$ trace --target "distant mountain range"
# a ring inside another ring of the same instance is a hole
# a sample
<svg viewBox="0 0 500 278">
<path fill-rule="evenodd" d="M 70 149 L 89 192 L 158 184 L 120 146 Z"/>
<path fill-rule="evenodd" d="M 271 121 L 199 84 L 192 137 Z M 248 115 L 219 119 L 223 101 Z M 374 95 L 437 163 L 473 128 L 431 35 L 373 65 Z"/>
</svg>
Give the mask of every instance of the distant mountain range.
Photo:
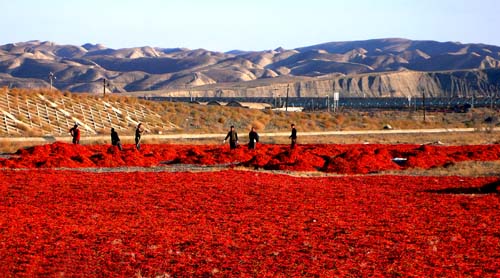
<svg viewBox="0 0 500 278">
<path fill-rule="evenodd" d="M 109 90 L 116 92 L 147 91 L 153 90 L 184 91 L 198 88 L 223 87 L 228 83 L 242 87 L 256 87 L 259 81 L 265 83 L 265 87 L 274 83 L 309 82 L 316 80 L 330 80 L 324 90 L 338 90 L 346 93 L 366 90 L 371 95 L 405 95 L 405 91 L 432 89 L 444 93 L 447 85 L 435 79 L 431 85 L 422 76 L 423 72 L 430 75 L 451 74 L 455 77 L 444 78 L 457 81 L 458 90 L 465 94 L 465 88 L 479 91 L 500 89 L 500 47 L 482 44 L 464 44 L 452 42 L 420 41 L 394 38 L 344 42 L 333 42 L 287 50 L 282 48 L 263 51 L 239 51 L 219 52 L 199 49 L 144 47 L 113 49 L 101 45 L 87 44 L 81 46 L 60 45 L 50 42 L 33 41 L 0 45 L 0 85 L 15 87 L 49 87 L 49 73 L 54 73 L 53 85 L 60 90 L 75 92 L 102 92 L 104 78 L 109 82 Z M 402 73 L 408 80 L 398 80 L 400 84 L 387 85 L 381 76 L 395 76 L 394 73 Z M 292 91 L 296 95 L 313 95 L 321 92 L 307 90 L 304 86 L 295 84 Z M 353 78 L 360 84 L 354 84 L 357 89 L 347 88 L 347 82 Z M 464 72 L 471 72 L 475 77 L 470 82 L 464 79 Z M 261 89 L 262 94 L 272 89 Z M 361 83 L 366 81 L 364 88 Z"/>
</svg>

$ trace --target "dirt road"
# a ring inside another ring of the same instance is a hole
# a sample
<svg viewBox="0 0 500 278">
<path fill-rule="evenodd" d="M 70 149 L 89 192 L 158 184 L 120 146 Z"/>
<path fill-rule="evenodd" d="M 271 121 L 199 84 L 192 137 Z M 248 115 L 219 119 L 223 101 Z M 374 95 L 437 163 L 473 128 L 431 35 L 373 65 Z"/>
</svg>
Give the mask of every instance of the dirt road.
<svg viewBox="0 0 500 278">
<path fill-rule="evenodd" d="M 306 132 L 299 131 L 299 136 L 341 136 L 364 135 L 391 134 L 418 134 L 441 133 L 465 133 L 479 131 L 474 128 L 438 128 L 436 129 L 404 129 L 382 130 L 359 130 L 337 131 L 328 131 Z M 157 140 L 194 139 L 214 139 L 218 138 L 222 140 L 226 135 L 226 133 L 204 134 L 191 134 L 186 133 L 182 134 L 149 134 L 145 133 L 144 137 L 153 140 Z M 58 141 L 67 142 L 71 142 L 71 137 L 69 136 L 60 137 L 48 136 L 42 137 L 0 137 L 0 143 L 5 142 L 17 142 L 48 143 Z M 110 135 L 97 135 L 95 136 L 82 136 L 84 141 L 110 141 Z M 260 137 L 287 137 L 291 134 L 288 132 L 259 133 Z M 123 135 L 119 137 L 123 140 L 132 140 L 135 138 L 132 135 L 128 136 Z M 248 137 L 246 132 L 240 132 L 240 137 L 244 138 Z M 496 132 L 500 131 L 500 127 L 493 130 Z"/>
</svg>

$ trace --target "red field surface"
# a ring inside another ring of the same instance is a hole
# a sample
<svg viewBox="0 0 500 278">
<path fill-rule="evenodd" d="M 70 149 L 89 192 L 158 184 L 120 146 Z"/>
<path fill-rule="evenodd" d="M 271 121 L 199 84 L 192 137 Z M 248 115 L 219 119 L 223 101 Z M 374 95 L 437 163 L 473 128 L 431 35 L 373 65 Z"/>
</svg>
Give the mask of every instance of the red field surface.
<svg viewBox="0 0 500 278">
<path fill-rule="evenodd" d="M 355 145 L 330 145 L 326 144 L 310 145 L 300 145 L 292 151 L 285 145 L 259 145 L 257 150 L 249 150 L 244 146 L 231 151 L 227 145 L 143 145 L 141 151 L 137 151 L 133 145 L 126 145 L 124 151 L 120 151 L 115 147 L 108 145 L 90 145 L 86 146 L 61 143 L 55 143 L 50 145 L 38 146 L 21 150 L 17 152 L 18 157 L 14 157 L 8 160 L 0 158 L 0 167 L 19 168 L 59 168 L 108 167 L 131 166 L 156 166 L 170 164 L 225 165 L 237 165 L 260 169 L 303 171 L 319 171 L 344 174 L 358 174 L 375 173 L 386 170 L 394 170 L 417 167 L 424 169 L 450 165 L 457 162 L 475 160 L 481 161 L 494 160 L 500 160 L 500 145 L 450 146 L 416 145 L 381 145 L 377 144 Z M 407 161 L 403 164 L 394 163 L 393 158 L 403 158 Z"/>
<path fill-rule="evenodd" d="M 493 182 L 496 178 L 483 178 L 384 176 L 312 178 L 301 178 L 246 171 L 232 171 L 193 173 L 109 173 L 103 174 L 68 171 L 39 170 L 23 171 L 3 170 L 0 182 L 0 262 L 2 276 L 95 277 L 125 276 L 160 277 L 206 277 L 211 276 L 232 277 L 365 276 L 407 276 L 490 277 L 500 275 L 500 199 L 498 194 L 455 194 Z"/>
<path fill-rule="evenodd" d="M 258 171 L 238 171 L 230 169 L 216 172 L 119 172 L 97 173 L 83 169 L 62 170 L 40 169 L 53 167 L 154 166 L 170 163 L 243 165 L 262 169 L 315 170 L 354 174 L 416 166 L 425 168 L 467 160 L 498 160 L 498 145 L 483 146 L 449 147 L 402 145 L 303 145 L 291 153 L 286 146 L 268 145 L 249 153 L 242 148 L 233 152 L 222 146 L 202 146 L 146 145 L 139 153 L 128 145 L 123 153 L 108 146 L 79 146 L 57 143 L 20 151 L 17 156 L 0 162 L 0 270 L 4 277 L 313 277 L 500 277 L 500 199 L 498 178 L 442 177 L 367 175 L 324 177 L 295 177 Z M 408 163 L 402 166 L 391 161 L 395 157 L 406 157 Z"/>
</svg>

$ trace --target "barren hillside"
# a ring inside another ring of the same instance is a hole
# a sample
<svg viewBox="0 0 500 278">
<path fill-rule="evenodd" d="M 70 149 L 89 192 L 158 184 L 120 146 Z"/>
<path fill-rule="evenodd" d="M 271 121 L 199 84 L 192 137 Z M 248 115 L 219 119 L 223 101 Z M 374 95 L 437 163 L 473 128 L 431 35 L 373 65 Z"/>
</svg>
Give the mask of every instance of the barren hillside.
<svg viewBox="0 0 500 278">
<path fill-rule="evenodd" d="M 343 42 L 333 42 L 293 49 L 279 49 L 260 51 L 246 51 L 236 50 L 225 53 L 200 49 L 144 47 L 113 49 L 100 45 L 86 44 L 82 46 L 60 45 L 50 42 L 33 41 L 0 45 L 0 85 L 14 87 L 49 87 L 49 72 L 54 74 L 53 85 L 60 90 L 76 92 L 102 92 L 103 78 L 109 82 L 107 89 L 111 92 L 151 91 L 159 90 L 185 96 L 191 91 L 202 92 L 208 86 L 227 88 L 237 84 L 238 89 L 230 93 L 242 96 L 251 92 L 252 96 L 267 96 L 272 86 L 285 83 L 292 84 L 294 94 L 298 96 L 312 96 L 336 90 L 348 96 L 396 96 L 418 94 L 425 92 L 431 95 L 465 96 L 473 92 L 477 95 L 488 95 L 500 88 L 500 47 L 481 44 L 464 44 L 453 42 L 415 41 L 404 39 L 379 39 L 374 40 Z M 266 88 L 260 89 L 254 84 L 264 84 Z"/>
</svg>

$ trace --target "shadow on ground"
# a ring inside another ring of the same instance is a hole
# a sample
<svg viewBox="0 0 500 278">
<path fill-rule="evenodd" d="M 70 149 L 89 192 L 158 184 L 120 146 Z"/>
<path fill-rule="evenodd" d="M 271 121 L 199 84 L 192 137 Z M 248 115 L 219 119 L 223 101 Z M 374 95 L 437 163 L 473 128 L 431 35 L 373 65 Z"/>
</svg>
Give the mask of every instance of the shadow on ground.
<svg viewBox="0 0 500 278">
<path fill-rule="evenodd" d="M 500 194 L 499 190 L 498 189 L 500 185 L 500 178 L 499 180 L 486 184 L 480 187 L 465 188 L 461 187 L 453 188 L 448 188 L 436 190 L 426 190 L 424 191 L 430 193 L 447 194 L 488 194 L 495 193 Z"/>
</svg>

